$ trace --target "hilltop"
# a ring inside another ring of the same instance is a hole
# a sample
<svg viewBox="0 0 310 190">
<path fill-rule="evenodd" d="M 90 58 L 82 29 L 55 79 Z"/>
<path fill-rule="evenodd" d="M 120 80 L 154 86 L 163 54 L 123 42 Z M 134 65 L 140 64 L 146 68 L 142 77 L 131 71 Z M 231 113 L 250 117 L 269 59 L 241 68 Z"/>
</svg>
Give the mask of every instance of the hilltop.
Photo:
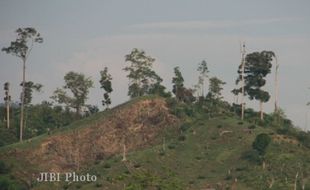
<svg viewBox="0 0 310 190">
<path fill-rule="evenodd" d="M 310 168 L 310 153 L 308 144 L 309 136 L 300 137 L 307 134 L 290 127 L 286 128 L 276 126 L 271 122 L 257 122 L 253 117 L 247 121 L 241 121 L 231 106 L 223 103 L 216 112 L 205 111 L 202 107 L 175 102 L 170 99 L 155 97 L 141 97 L 133 100 L 110 110 L 98 113 L 81 121 L 75 123 L 61 130 L 56 130 L 24 142 L 7 146 L 0 149 L 0 158 L 5 164 L 8 171 L 2 177 L 11 176 L 10 180 L 18 185 L 34 189 L 181 189 L 267 189 L 293 189 L 295 182 L 300 189 L 304 184 L 305 189 L 310 188 L 310 180 L 308 172 Z M 78 173 L 89 173 L 97 176 L 97 181 L 89 183 L 81 182 L 38 183 L 35 179 L 40 171 L 63 172 L 74 171 Z M 257 136 L 262 133 L 268 135 L 272 140 L 267 149 L 264 157 L 265 163 L 263 168 L 262 159 L 253 149 L 252 144 Z M 122 161 L 124 144 L 126 144 L 126 161 Z M 271 116 L 266 115 L 267 121 Z"/>
</svg>

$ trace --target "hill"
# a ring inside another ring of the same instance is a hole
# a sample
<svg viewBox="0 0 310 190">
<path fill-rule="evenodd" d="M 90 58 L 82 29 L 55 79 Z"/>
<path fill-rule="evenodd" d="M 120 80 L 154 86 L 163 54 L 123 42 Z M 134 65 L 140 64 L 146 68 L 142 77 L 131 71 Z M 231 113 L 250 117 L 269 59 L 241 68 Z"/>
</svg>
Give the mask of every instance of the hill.
<svg viewBox="0 0 310 190">
<path fill-rule="evenodd" d="M 299 189 L 310 189 L 310 177 L 308 173 L 310 166 L 310 154 L 309 149 L 299 136 L 286 132 L 274 126 L 250 121 L 240 121 L 233 112 L 223 109 L 216 114 L 209 114 L 194 107 L 182 103 L 173 107 L 169 101 L 162 98 L 152 97 L 144 97 L 132 101 L 108 111 L 102 112 L 69 126 L 64 130 L 58 130 L 30 140 L 26 142 L 7 146 L 0 149 L 0 158 L 5 164 L 9 172 L 2 174 L 2 178 L 8 177 L 18 185 L 33 189 L 179 189 L 294 189 L 294 184 Z M 96 182 L 35 182 L 39 172 L 43 171 L 56 172 L 67 172 L 74 171 L 77 175 L 89 173 L 97 176 Z M 253 149 L 252 144 L 257 136 L 262 133 L 268 135 L 272 140 L 268 147 L 264 156 L 260 155 Z M 122 161 L 124 145 L 127 153 L 126 161 Z"/>
</svg>

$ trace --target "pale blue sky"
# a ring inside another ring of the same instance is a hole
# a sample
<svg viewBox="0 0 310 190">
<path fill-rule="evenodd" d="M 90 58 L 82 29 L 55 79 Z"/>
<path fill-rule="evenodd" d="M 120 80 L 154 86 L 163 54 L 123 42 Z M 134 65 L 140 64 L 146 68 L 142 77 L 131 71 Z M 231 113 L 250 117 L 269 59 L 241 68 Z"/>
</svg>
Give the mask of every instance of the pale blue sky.
<svg viewBox="0 0 310 190">
<path fill-rule="evenodd" d="M 226 82 L 224 94 L 226 100 L 232 103 L 233 97 L 230 92 L 234 87 L 234 81 L 236 77 L 236 71 L 240 61 L 239 46 L 239 40 L 246 41 L 247 52 L 266 50 L 272 50 L 278 55 L 280 66 L 280 105 L 295 124 L 303 128 L 305 124 L 306 113 L 309 109 L 305 105 L 310 98 L 310 79 L 309 75 L 310 67 L 310 14 L 309 9 L 310 1 L 304 0 L 265 0 L 259 1 L 237 0 L 189 0 L 134 0 L 128 1 L 106 0 L 56 0 L 52 1 L 34 0 L 21 1 L 13 0 L 1 0 L 0 5 L 0 44 L 1 48 L 9 45 L 10 41 L 15 39 L 14 30 L 20 27 L 34 26 L 44 36 L 44 43 L 35 46 L 27 64 L 27 79 L 42 83 L 44 87 L 44 92 L 35 95 L 35 103 L 48 98 L 56 87 L 63 85 L 63 77 L 65 73 L 71 70 L 85 73 L 95 81 L 96 89 L 91 89 L 89 103 L 100 105 L 102 94 L 98 85 L 99 72 L 105 65 L 109 67 L 113 76 L 114 90 L 112 100 L 114 105 L 121 103 L 128 100 L 126 73 L 121 69 L 125 66 L 124 57 L 133 48 L 141 48 L 156 59 L 154 66 L 156 70 L 162 77 L 166 86 L 171 90 L 171 76 L 173 72 L 173 67 L 180 66 L 188 87 L 193 86 L 197 80 L 196 66 L 203 59 L 207 60 L 211 76 L 217 76 Z M 20 59 L 0 52 L 0 86 L 8 80 L 12 85 L 13 100 L 17 100 L 20 89 L 17 85 L 21 79 L 21 68 Z M 273 94 L 273 72 L 269 77 L 269 85 L 265 87 Z M 268 113 L 273 110 L 273 97 L 265 106 Z M 247 101 L 247 105 L 256 109 L 259 103 Z M 2 98 L 3 91 L 1 86 L 0 93 Z"/>
</svg>

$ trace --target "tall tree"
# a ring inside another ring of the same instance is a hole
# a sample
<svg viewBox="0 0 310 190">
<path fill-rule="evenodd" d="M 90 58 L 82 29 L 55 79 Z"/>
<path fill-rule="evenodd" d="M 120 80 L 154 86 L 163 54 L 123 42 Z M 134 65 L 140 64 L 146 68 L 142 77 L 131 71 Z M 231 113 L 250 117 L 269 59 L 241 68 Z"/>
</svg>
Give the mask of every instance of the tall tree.
<svg viewBox="0 0 310 190">
<path fill-rule="evenodd" d="M 129 86 L 128 95 L 132 98 L 142 96 L 146 94 L 150 94 L 154 91 L 154 87 L 158 87 L 162 80 L 156 73 L 152 68 L 153 62 L 154 64 L 155 59 L 149 56 L 147 56 L 143 50 L 139 50 L 135 48 L 131 51 L 131 53 L 125 56 L 125 60 L 126 62 L 130 62 L 130 66 L 125 66 L 124 70 L 130 73 L 126 76 L 129 78 L 130 82 Z"/>
<path fill-rule="evenodd" d="M 112 81 L 112 76 L 108 73 L 108 69 L 106 66 L 103 71 L 100 71 L 101 78 L 99 82 L 100 82 L 102 90 L 103 88 L 105 92 L 103 95 L 104 99 L 102 101 L 102 105 L 107 107 L 105 108 L 108 109 L 110 104 L 111 104 L 111 100 L 110 95 L 113 90 L 112 88 L 112 84 L 111 79 Z"/>
<path fill-rule="evenodd" d="M 274 53 L 273 55 L 275 59 L 275 65 L 276 63 L 275 68 L 275 100 L 274 98 L 275 102 L 275 107 L 274 112 L 277 113 L 279 109 L 278 102 L 279 88 L 278 73 L 279 66 L 277 57 Z"/>
<path fill-rule="evenodd" d="M 244 118 L 245 102 L 244 103 L 245 89 L 244 75 L 245 67 L 245 57 L 246 53 L 245 46 L 245 42 L 243 42 L 243 44 L 240 43 L 241 63 L 239 66 L 238 71 L 237 71 L 239 75 L 235 83 L 236 83 L 237 86 L 240 82 L 241 83 L 241 87 L 239 89 L 237 88 L 232 90 L 231 92 L 235 95 L 236 99 L 236 104 L 238 104 L 238 97 L 240 93 L 241 95 L 241 101 L 240 105 L 241 109 L 241 120 L 245 119 Z"/>
<path fill-rule="evenodd" d="M 271 68 L 272 66 L 271 62 L 275 54 L 271 51 L 263 51 L 261 52 L 254 52 L 250 54 L 247 55 L 245 59 L 244 71 L 245 75 L 244 80 L 245 78 L 245 94 L 248 95 L 251 100 L 255 99 L 259 101 L 260 109 L 260 117 L 262 121 L 263 119 L 263 104 L 264 102 L 268 102 L 270 98 L 270 96 L 268 92 L 263 90 L 262 87 L 266 84 L 266 80 L 265 77 L 271 72 Z M 238 80 L 242 79 L 240 75 Z"/>
<path fill-rule="evenodd" d="M 194 90 L 190 88 L 185 88 L 184 85 L 184 79 L 181 72 L 179 67 L 175 67 L 174 70 L 175 76 L 172 78 L 173 88 L 172 92 L 174 93 L 177 100 L 177 101 L 181 101 L 187 103 L 191 103 L 195 101 L 196 99 L 193 94 L 194 92 Z"/>
<path fill-rule="evenodd" d="M 201 87 L 201 91 L 202 91 L 201 93 L 204 98 L 204 90 L 205 82 L 204 84 L 205 79 L 208 79 L 208 75 L 209 71 L 207 66 L 207 62 L 204 60 L 200 63 L 199 64 L 197 70 L 199 73 L 199 81 L 198 83 Z"/>
<path fill-rule="evenodd" d="M 2 51 L 20 58 L 22 60 L 23 66 L 23 70 L 22 79 L 23 83 L 21 97 L 21 105 L 20 124 L 20 141 L 22 141 L 23 137 L 23 131 L 24 113 L 25 85 L 26 79 L 25 75 L 26 69 L 26 62 L 33 47 L 34 43 L 43 43 L 43 38 L 39 35 L 41 34 L 36 31 L 36 29 L 28 27 L 29 28 L 18 28 L 16 31 L 17 35 L 17 39 L 14 41 L 12 41 L 10 46 L 2 48 Z"/>
<path fill-rule="evenodd" d="M 172 92 L 174 93 L 177 99 L 177 100 L 181 100 L 182 99 L 182 95 L 184 90 L 184 79 L 181 72 L 179 67 L 175 67 L 174 70 L 175 76 L 172 78 L 173 88 Z"/>
<path fill-rule="evenodd" d="M 61 104 L 64 104 L 76 110 L 77 117 L 78 116 L 80 116 L 81 110 L 82 107 L 85 106 L 85 102 L 89 93 L 89 89 L 93 86 L 93 82 L 90 78 L 86 78 L 84 74 L 71 71 L 72 72 L 69 72 L 64 76 L 65 84 L 62 88 L 57 88 L 54 92 L 53 96 L 51 98 L 55 101 Z M 73 96 L 73 97 L 67 95 L 66 89 L 68 89 L 72 92 Z"/>
<path fill-rule="evenodd" d="M 198 98 L 202 96 L 203 98 L 203 92 L 202 94 L 203 88 L 202 88 L 204 80 L 203 79 L 201 76 L 198 76 L 198 80 L 197 84 L 193 86 L 194 90 L 197 95 L 197 99 Z"/>
</svg>

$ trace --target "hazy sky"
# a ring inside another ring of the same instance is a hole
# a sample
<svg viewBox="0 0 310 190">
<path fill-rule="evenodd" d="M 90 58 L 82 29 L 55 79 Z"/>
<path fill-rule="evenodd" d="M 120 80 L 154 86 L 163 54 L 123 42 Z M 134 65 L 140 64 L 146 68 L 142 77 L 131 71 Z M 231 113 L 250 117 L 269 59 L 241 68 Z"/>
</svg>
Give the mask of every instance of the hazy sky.
<svg viewBox="0 0 310 190">
<path fill-rule="evenodd" d="M 99 71 L 106 66 L 110 69 L 113 79 L 113 88 L 112 101 L 114 106 L 129 99 L 127 95 L 128 81 L 126 74 L 122 69 L 125 65 L 124 56 L 134 48 L 144 49 L 148 55 L 157 58 L 154 67 L 158 73 L 164 80 L 164 84 L 171 90 L 171 79 L 174 67 L 179 65 L 184 76 L 187 86 L 191 87 L 197 83 L 197 64 L 204 59 L 207 61 L 211 76 L 217 76 L 227 83 L 224 88 L 224 96 L 227 101 L 232 102 L 234 98 L 230 92 L 234 87 L 237 68 L 240 63 L 239 41 L 245 41 L 247 52 L 270 50 L 277 54 L 280 66 L 280 105 L 297 126 L 305 129 L 306 123 L 306 113 L 310 117 L 310 107 L 306 108 L 306 104 L 310 99 L 310 65 L 310 0 L 263 0 L 259 1 L 237 0 L 186 0 L 132 0 L 128 1 L 110 0 L 55 0 L 51 1 L 35 0 L 20 1 L 16 0 L 0 0 L 0 47 L 6 47 L 16 38 L 14 31 L 19 27 L 34 27 L 43 35 L 44 43 L 35 45 L 27 63 L 27 79 L 44 84 L 43 93 L 35 94 L 34 102 L 48 100 L 54 90 L 64 84 L 63 77 L 68 71 L 82 72 L 94 80 L 96 88 L 92 89 L 88 103 L 101 105 L 102 92 L 99 88 Z M 21 74 L 22 68 L 21 61 L 15 57 L 1 52 L 0 57 L 0 91 L 1 103 L 3 96 L 3 84 L 7 81 L 11 82 L 13 99 L 17 100 L 21 89 L 18 85 L 22 79 Z M 269 83 L 265 88 L 273 94 L 274 71 L 269 75 Z M 272 97 L 265 106 L 267 113 L 273 110 L 274 100 Z M 247 101 L 247 105 L 258 110 L 258 102 Z"/>
</svg>

